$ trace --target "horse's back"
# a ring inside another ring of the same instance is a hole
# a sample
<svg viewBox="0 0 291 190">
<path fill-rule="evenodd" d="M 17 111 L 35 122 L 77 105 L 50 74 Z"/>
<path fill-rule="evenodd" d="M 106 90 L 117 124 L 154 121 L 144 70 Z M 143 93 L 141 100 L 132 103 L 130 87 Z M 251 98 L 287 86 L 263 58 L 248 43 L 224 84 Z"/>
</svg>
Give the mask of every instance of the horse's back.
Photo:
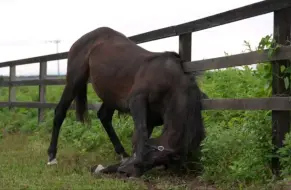
<svg viewBox="0 0 291 190">
<path fill-rule="evenodd" d="M 84 60 L 84 59 L 88 58 L 88 56 L 92 51 L 95 47 L 103 43 L 108 42 L 114 40 L 121 41 L 121 40 L 129 42 L 129 39 L 121 33 L 112 29 L 108 27 L 102 27 L 95 29 L 83 35 L 77 40 L 73 43 L 69 51 L 68 56 L 68 69 L 75 67 L 77 66 L 74 66 L 80 64 L 79 62 Z"/>
</svg>

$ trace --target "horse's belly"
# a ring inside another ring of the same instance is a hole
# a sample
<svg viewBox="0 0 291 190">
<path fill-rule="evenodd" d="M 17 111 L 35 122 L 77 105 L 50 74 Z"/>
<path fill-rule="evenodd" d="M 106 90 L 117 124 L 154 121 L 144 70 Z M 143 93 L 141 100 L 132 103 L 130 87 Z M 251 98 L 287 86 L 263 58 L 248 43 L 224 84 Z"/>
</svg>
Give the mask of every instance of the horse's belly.
<svg viewBox="0 0 291 190">
<path fill-rule="evenodd" d="M 95 48 L 91 53 L 89 59 L 90 75 L 93 86 L 96 92 L 103 102 L 109 104 L 115 105 L 122 108 L 128 108 L 127 103 L 127 99 L 133 85 L 135 76 L 138 71 L 140 67 L 137 60 L 144 58 L 140 54 L 140 52 L 137 52 L 135 46 L 133 49 L 132 45 L 126 45 L 111 43 L 105 43 Z M 132 52 L 136 52 L 135 54 Z"/>
<path fill-rule="evenodd" d="M 126 102 L 128 95 L 132 85 L 128 77 L 119 77 L 115 75 L 111 75 L 107 72 L 98 71 L 98 69 L 94 69 L 90 74 L 92 86 L 98 96 L 103 102 L 103 103 L 116 107 L 116 109 L 122 110 L 126 111 L 128 108 L 128 106 Z"/>
</svg>

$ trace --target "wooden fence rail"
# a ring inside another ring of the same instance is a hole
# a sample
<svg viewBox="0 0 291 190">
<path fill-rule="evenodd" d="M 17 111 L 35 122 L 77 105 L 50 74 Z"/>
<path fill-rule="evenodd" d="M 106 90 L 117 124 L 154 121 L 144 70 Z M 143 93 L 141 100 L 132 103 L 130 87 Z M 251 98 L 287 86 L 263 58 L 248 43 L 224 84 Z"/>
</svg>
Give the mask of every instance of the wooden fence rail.
<svg viewBox="0 0 291 190">
<path fill-rule="evenodd" d="M 290 118 L 291 102 L 290 89 L 285 89 L 280 68 L 282 65 L 289 66 L 291 57 L 291 47 L 287 40 L 290 39 L 291 19 L 291 0 L 267 0 L 252 4 L 211 16 L 183 24 L 168 27 L 129 37 L 136 43 L 142 43 L 174 36 L 179 36 L 179 53 L 183 59 L 188 62 L 183 65 L 185 72 L 189 73 L 213 69 L 217 69 L 238 66 L 248 65 L 270 61 L 272 62 L 273 74 L 273 82 L 272 86 L 273 92 L 273 97 L 265 98 L 224 99 L 207 99 L 203 100 L 203 109 L 220 110 L 228 109 L 231 110 L 272 110 L 272 125 L 273 143 L 277 148 L 282 147 L 284 136 L 290 130 Z M 191 61 L 191 45 L 192 32 L 196 32 L 202 30 L 245 19 L 272 12 L 274 12 L 274 36 L 276 41 L 282 46 L 274 56 L 268 57 L 267 49 L 263 52 L 252 52 L 217 58 L 195 61 Z M 48 61 L 67 59 L 68 51 L 63 53 L 47 55 L 25 59 L 4 62 L 0 63 L 0 68 L 6 67 L 10 67 L 10 73 L 9 80 L 0 81 L 0 87 L 9 87 L 9 102 L 0 102 L 0 107 L 14 107 L 37 108 L 39 113 L 39 121 L 43 120 L 43 110 L 55 108 L 56 103 L 46 103 L 46 85 L 63 85 L 66 83 L 65 79 L 55 79 L 47 78 L 46 72 Z M 39 102 L 16 102 L 15 88 L 18 86 L 31 86 L 34 85 L 39 85 Z M 40 72 L 39 79 L 27 80 L 20 81 L 16 79 L 16 66 L 23 65 L 33 63 L 40 63 Z M 278 175 L 280 167 L 278 158 L 272 158 L 272 167 L 274 174 Z M 100 104 L 90 104 L 88 109 L 97 110 L 100 108 Z M 74 109 L 76 105 L 72 105 L 70 109 Z"/>
</svg>

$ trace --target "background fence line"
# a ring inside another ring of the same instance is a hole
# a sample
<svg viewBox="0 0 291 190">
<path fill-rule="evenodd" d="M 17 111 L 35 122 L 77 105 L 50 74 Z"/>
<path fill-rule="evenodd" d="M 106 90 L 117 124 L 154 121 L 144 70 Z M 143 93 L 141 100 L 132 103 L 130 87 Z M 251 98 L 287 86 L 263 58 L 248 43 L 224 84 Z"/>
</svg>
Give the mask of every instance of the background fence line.
<svg viewBox="0 0 291 190">
<path fill-rule="evenodd" d="M 183 66 L 187 73 L 238 66 L 249 65 L 270 61 L 272 62 L 272 97 L 260 98 L 224 99 L 203 99 L 203 109 L 220 110 L 226 109 L 233 110 L 272 110 L 272 131 L 273 137 L 272 141 L 275 147 L 279 148 L 283 146 L 283 141 L 285 134 L 290 130 L 290 116 L 291 104 L 290 89 L 285 89 L 284 82 L 280 68 L 283 64 L 286 67 L 290 66 L 291 52 L 291 48 L 290 43 L 286 43 L 287 39 L 290 39 L 291 17 L 291 0 L 266 0 L 211 16 L 190 22 L 160 29 L 129 37 L 132 40 L 137 43 L 142 43 L 174 36 L 179 36 L 179 53 L 182 58 L 187 61 Z M 274 38 L 281 46 L 273 57 L 268 57 L 268 50 L 261 52 L 256 51 L 228 56 L 196 61 L 191 61 L 192 32 L 196 32 L 202 30 L 265 14 L 270 12 L 274 12 Z M 14 107 L 37 108 L 39 122 L 43 120 L 44 109 L 51 109 L 55 107 L 57 103 L 46 103 L 46 85 L 64 85 L 66 82 L 65 78 L 60 77 L 54 78 L 47 76 L 47 62 L 57 60 L 68 58 L 68 51 L 63 53 L 53 54 L 12 61 L 9 61 L 0 63 L 0 68 L 6 67 L 10 67 L 10 74 L 9 79 L 5 78 L 0 82 L 0 87 L 9 87 L 9 98 L 8 102 L 0 102 L 0 107 Z M 16 92 L 15 88 L 18 86 L 32 86 L 39 85 L 39 102 L 16 102 Z M 40 73 L 38 78 L 27 78 L 21 81 L 16 75 L 16 66 L 21 65 L 30 64 L 33 63 L 40 63 Z M 280 167 L 278 158 L 272 158 L 272 169 L 274 174 L 279 175 L 279 171 Z M 89 109 L 97 110 L 100 108 L 100 104 L 88 104 Z M 73 103 L 70 109 L 76 109 Z"/>
</svg>

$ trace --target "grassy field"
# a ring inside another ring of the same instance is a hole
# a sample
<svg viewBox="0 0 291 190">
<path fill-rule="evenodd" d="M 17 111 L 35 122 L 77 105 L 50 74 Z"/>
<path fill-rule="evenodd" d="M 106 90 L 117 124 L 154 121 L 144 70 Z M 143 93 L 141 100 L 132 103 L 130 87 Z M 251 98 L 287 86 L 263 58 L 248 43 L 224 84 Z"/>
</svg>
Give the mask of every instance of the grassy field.
<svg viewBox="0 0 291 190">
<path fill-rule="evenodd" d="M 37 125 L 37 109 L 14 109 L 10 111 L 6 108 L 0 110 L 0 188 L 7 189 L 208 189 L 265 189 L 288 189 L 289 178 L 291 170 L 291 159 L 290 155 L 291 143 L 291 138 L 288 133 L 285 141 L 286 147 L 281 149 L 278 155 L 282 158 L 282 176 L 284 180 L 277 182 L 272 181 L 272 174 L 269 167 L 271 155 L 271 116 L 269 111 L 204 111 L 203 114 L 207 135 L 202 145 L 202 163 L 204 167 L 203 173 L 195 178 L 191 172 L 181 176 L 164 171 L 152 171 L 148 173 L 139 180 L 129 180 L 116 176 L 91 176 L 88 170 L 89 166 L 101 163 L 105 165 L 117 161 L 113 148 L 95 113 L 90 111 L 92 126 L 82 125 L 75 121 L 74 111 L 69 111 L 61 129 L 58 153 L 58 166 L 46 167 L 47 157 L 46 151 L 48 147 L 52 128 L 53 110 L 47 110 L 44 123 Z M 199 78 L 200 87 L 212 98 L 229 98 L 268 97 L 270 92 L 269 85 L 270 79 L 266 74 L 265 66 L 255 71 L 248 68 L 244 70 L 230 69 L 207 72 Z M 126 149 L 130 152 L 130 141 L 133 124 L 131 117 L 119 117 L 114 115 L 114 123 L 115 129 Z M 37 101 L 38 95 L 38 87 L 17 87 L 17 101 Z M 64 86 L 48 86 L 47 91 L 47 102 L 58 102 Z M 8 101 L 8 88 L 0 88 L 0 101 Z M 98 99 L 90 86 L 88 94 L 89 102 L 95 103 Z M 154 135 L 159 135 L 160 128 L 154 130 Z"/>
<path fill-rule="evenodd" d="M 96 162 L 107 163 L 109 159 L 115 160 L 111 157 L 109 158 L 105 156 L 98 155 L 98 152 L 88 152 L 84 153 L 79 150 L 68 145 L 62 146 L 62 150 L 59 157 L 60 163 L 56 166 L 46 166 L 46 160 L 47 158 L 46 151 L 48 143 L 48 138 L 36 135 L 26 135 L 18 133 L 5 137 L 0 144 L 1 155 L 0 153 L 0 166 L 1 170 L 0 175 L 0 187 L 4 189 L 98 189 L 102 190 L 111 189 L 121 189 L 119 190 L 136 189 L 140 190 L 149 188 L 156 189 L 183 189 L 187 188 L 192 189 L 198 185 L 200 188 L 204 188 L 204 184 L 191 176 L 174 176 L 167 173 L 157 173 L 152 172 L 140 180 L 135 180 L 125 179 L 120 176 L 93 176 L 89 173 L 88 166 L 96 164 Z"/>
</svg>

